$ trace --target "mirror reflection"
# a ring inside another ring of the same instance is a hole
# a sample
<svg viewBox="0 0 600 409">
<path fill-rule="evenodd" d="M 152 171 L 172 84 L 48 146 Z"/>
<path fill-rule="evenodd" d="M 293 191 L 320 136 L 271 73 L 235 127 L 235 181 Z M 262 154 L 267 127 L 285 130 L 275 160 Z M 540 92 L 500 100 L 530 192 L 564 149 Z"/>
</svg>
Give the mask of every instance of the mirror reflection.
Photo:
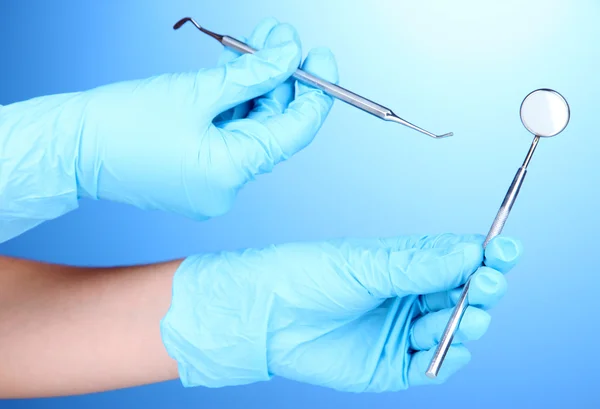
<svg viewBox="0 0 600 409">
<path fill-rule="evenodd" d="M 565 99 L 558 92 L 547 89 L 540 89 L 529 94 L 524 100 L 521 106 L 521 119 L 524 125 L 532 134 L 543 137 L 549 137 L 554 136 L 562 131 L 568 124 L 570 114 L 569 107 Z"/>
</svg>

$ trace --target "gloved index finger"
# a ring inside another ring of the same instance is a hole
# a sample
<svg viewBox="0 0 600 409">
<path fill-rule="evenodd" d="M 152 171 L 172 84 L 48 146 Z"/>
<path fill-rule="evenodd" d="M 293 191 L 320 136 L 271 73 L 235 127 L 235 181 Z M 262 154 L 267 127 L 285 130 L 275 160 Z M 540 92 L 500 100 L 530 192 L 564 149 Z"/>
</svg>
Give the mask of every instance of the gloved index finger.
<svg viewBox="0 0 600 409">
<path fill-rule="evenodd" d="M 292 96 L 293 92 L 293 83 L 284 83 L 284 87 L 262 99 L 260 104 L 255 105 L 256 110 L 250 113 L 247 121 L 237 121 L 226 124 L 221 128 L 229 133 L 231 139 L 236 138 L 244 147 L 241 151 L 245 158 L 252 158 L 246 164 L 244 171 L 245 182 L 260 173 L 268 172 L 277 164 L 289 158 L 310 143 L 322 125 L 333 103 L 333 99 L 317 89 L 302 92 L 279 114 L 274 113 L 282 110 Z M 324 78 L 335 82 L 337 78 L 337 67 L 333 56 L 329 50 L 312 50 L 309 53 L 303 67 Z M 282 24 L 272 31 L 279 40 L 284 40 L 291 35 L 295 43 L 300 44 L 295 31 L 291 26 Z"/>
<path fill-rule="evenodd" d="M 301 46 L 297 38 L 293 40 L 276 46 L 262 49 L 253 54 L 245 54 L 217 68 L 199 71 L 196 81 L 196 90 L 204 95 L 210 95 L 213 102 L 208 109 L 213 118 L 222 112 L 234 106 L 258 97 L 272 90 L 285 81 L 294 73 L 300 61 L 301 55 Z"/>
<path fill-rule="evenodd" d="M 482 246 L 485 238 L 482 234 L 462 234 L 442 233 L 444 234 L 426 235 L 415 235 L 377 238 L 365 238 L 343 239 L 343 241 L 350 242 L 357 246 L 382 248 L 395 251 L 410 249 L 422 249 L 443 248 L 461 243 L 476 243 Z"/>
<path fill-rule="evenodd" d="M 272 116 L 281 114 L 288 106 L 294 97 L 294 88 L 295 80 L 292 77 L 271 91 L 260 97 L 255 100 L 253 108 L 246 117 L 261 122 L 265 121 Z M 300 41 L 298 34 L 294 27 L 288 24 L 280 24 L 271 30 L 264 44 L 268 47 L 277 44 L 288 41 Z"/>
<path fill-rule="evenodd" d="M 428 235 L 416 235 L 397 238 L 390 238 L 382 239 L 382 243 L 391 249 L 399 250 L 413 248 L 419 249 L 442 248 L 466 242 L 473 243 L 483 244 L 485 237 L 479 234 L 462 234 L 442 233 L 444 234 Z"/>
<path fill-rule="evenodd" d="M 278 21 L 274 18 L 270 17 L 263 20 L 255 27 L 250 37 L 249 38 L 242 36 L 235 36 L 234 38 L 241 42 L 246 43 L 255 49 L 259 50 L 265 47 L 265 43 L 271 31 L 278 25 Z M 229 47 L 225 47 L 216 65 L 221 66 L 243 54 Z"/>
<path fill-rule="evenodd" d="M 217 62 L 217 66 L 222 66 L 238 57 L 240 53 L 230 48 L 226 47 L 225 47 L 222 52 Z M 247 41 L 246 37 L 240 36 L 242 37 L 235 37 L 236 40 L 246 43 Z"/>
<path fill-rule="evenodd" d="M 483 250 L 480 244 L 476 242 L 464 242 L 442 248 L 422 249 L 411 249 L 396 251 L 381 248 L 368 250 L 358 247 L 352 253 L 352 257 L 347 260 L 359 282 L 375 296 L 381 298 L 389 298 L 399 296 L 428 294 L 452 289 L 464 284 L 469 276 L 480 266 L 483 260 Z"/>
<path fill-rule="evenodd" d="M 482 266 L 472 275 L 468 295 L 468 299 L 469 305 L 473 305 L 485 310 L 489 309 L 495 306 L 506 293 L 508 284 L 506 278 L 501 272 L 486 266 Z M 459 299 L 462 292 L 462 288 L 456 288 L 451 290 L 421 296 L 422 308 L 424 312 L 432 312 L 454 307 Z"/>
<path fill-rule="evenodd" d="M 287 159 L 304 148 L 311 142 L 323 124 L 333 105 L 333 98 L 327 95 L 322 91 L 299 83 L 296 97 L 282 114 L 269 117 L 263 123 L 276 140 L 274 141 L 279 147 L 281 151 L 280 158 Z M 325 48 L 318 48 L 310 50 L 302 66 L 303 70 L 336 84 L 338 80 L 337 64 L 334 56 L 330 50 Z"/>
<path fill-rule="evenodd" d="M 265 47 L 267 39 L 274 28 L 279 24 L 278 20 L 272 17 L 268 17 L 260 22 L 255 28 L 252 33 L 249 40 L 249 45 L 255 49 L 259 50 Z"/>
<path fill-rule="evenodd" d="M 488 243 L 485 250 L 485 265 L 506 274 L 516 265 L 520 258 L 523 250 L 521 242 L 518 240 L 503 236 L 497 236 Z"/>
<path fill-rule="evenodd" d="M 265 47 L 266 40 L 269 35 L 278 24 L 278 21 L 274 18 L 266 18 L 261 21 L 254 29 L 250 37 L 248 38 L 242 36 L 235 38 L 238 40 L 249 45 L 255 49 L 259 50 Z M 239 104 L 228 110 L 221 113 L 213 120 L 214 124 L 246 117 L 252 106 L 252 101 L 247 101 Z M 241 53 L 228 47 L 225 47 L 219 59 L 217 66 L 220 67 L 239 57 Z"/>
</svg>

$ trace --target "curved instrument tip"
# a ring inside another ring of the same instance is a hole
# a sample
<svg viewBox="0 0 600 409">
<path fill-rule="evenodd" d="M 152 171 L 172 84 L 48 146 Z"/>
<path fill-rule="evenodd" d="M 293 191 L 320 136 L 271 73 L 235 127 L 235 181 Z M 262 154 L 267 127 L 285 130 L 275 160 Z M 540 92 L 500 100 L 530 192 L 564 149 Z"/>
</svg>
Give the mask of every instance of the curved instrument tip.
<svg viewBox="0 0 600 409">
<path fill-rule="evenodd" d="M 415 125 L 399 117 L 395 114 L 390 111 L 382 118 L 385 120 L 394 122 L 399 123 L 421 133 L 429 136 L 435 139 L 440 139 L 449 137 L 453 136 L 453 131 L 445 134 L 439 135 L 434 134 Z"/>
<path fill-rule="evenodd" d="M 453 132 L 450 132 L 445 134 L 439 135 L 437 135 L 436 138 L 438 139 L 450 137 L 454 135 Z"/>
<path fill-rule="evenodd" d="M 185 17 L 181 19 L 173 26 L 173 30 L 177 30 L 182 27 L 185 23 L 189 22 L 194 25 L 197 29 L 221 42 L 223 40 L 223 36 L 219 34 L 217 34 L 204 28 L 197 23 L 193 18 L 189 17 Z"/>
<path fill-rule="evenodd" d="M 185 17 L 185 18 L 180 19 L 173 27 L 174 30 L 178 30 L 180 28 L 186 23 L 189 21 L 189 22 L 193 22 L 193 19 L 189 17 Z"/>
</svg>

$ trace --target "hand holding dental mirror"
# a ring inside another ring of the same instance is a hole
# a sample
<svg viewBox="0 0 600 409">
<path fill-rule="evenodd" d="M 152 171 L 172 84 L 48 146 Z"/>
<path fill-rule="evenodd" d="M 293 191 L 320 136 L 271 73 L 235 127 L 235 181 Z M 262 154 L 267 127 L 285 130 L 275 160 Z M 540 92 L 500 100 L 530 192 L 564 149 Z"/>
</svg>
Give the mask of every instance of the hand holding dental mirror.
<svg viewBox="0 0 600 409">
<path fill-rule="evenodd" d="M 567 101 L 556 91 L 549 89 L 539 89 L 528 94 L 522 102 L 520 112 L 521 120 L 526 129 L 534 135 L 534 139 L 522 166 L 518 170 L 492 225 L 484 242 L 484 248 L 491 239 L 500 234 L 508 217 L 523 182 L 530 161 L 540 138 L 555 136 L 564 130 L 569 122 L 570 110 Z M 467 298 L 470 282 L 470 278 L 466 283 L 446 327 L 426 373 L 429 378 L 436 378 L 468 305 Z"/>
</svg>

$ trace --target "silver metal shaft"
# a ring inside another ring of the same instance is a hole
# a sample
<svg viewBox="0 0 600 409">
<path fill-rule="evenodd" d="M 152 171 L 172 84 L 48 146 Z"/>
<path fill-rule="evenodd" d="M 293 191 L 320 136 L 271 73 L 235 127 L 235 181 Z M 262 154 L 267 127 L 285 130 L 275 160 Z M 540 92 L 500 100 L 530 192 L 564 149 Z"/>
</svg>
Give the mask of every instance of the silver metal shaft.
<svg viewBox="0 0 600 409">
<path fill-rule="evenodd" d="M 470 285 L 470 277 L 464 286 L 458 301 L 448 322 L 428 368 L 425 374 L 430 378 L 436 378 L 438 375 L 446 355 L 451 345 L 455 334 L 465 313 L 468 306 L 468 293 Z M 501 233 L 522 185 L 527 171 L 527 167 L 532 157 L 540 137 L 536 136 L 534 139 L 522 166 L 518 170 L 507 192 L 500 208 L 493 222 L 483 245 L 484 249 L 490 241 Z"/>
<path fill-rule="evenodd" d="M 384 120 L 389 121 L 396 122 L 434 138 L 445 138 L 453 135 L 453 133 L 449 133 L 441 135 L 436 135 L 417 126 L 399 117 L 388 108 L 376 103 L 342 87 L 324 80 L 298 69 L 292 77 L 303 83 L 322 90 L 327 94 L 362 110 Z"/>
<path fill-rule="evenodd" d="M 446 138 L 453 135 L 452 132 L 440 135 L 436 135 L 417 126 L 401 118 L 395 114 L 389 109 L 342 87 L 298 69 L 293 75 L 296 80 L 305 84 L 319 89 L 331 96 L 379 118 L 384 120 L 398 123 L 436 139 Z M 231 37 L 214 33 L 202 27 L 191 18 L 186 17 L 175 24 L 174 28 L 177 29 L 187 22 L 191 22 L 194 26 L 204 33 L 216 39 L 225 46 L 238 52 L 252 54 L 256 52 L 257 50 L 242 42 Z"/>
</svg>

